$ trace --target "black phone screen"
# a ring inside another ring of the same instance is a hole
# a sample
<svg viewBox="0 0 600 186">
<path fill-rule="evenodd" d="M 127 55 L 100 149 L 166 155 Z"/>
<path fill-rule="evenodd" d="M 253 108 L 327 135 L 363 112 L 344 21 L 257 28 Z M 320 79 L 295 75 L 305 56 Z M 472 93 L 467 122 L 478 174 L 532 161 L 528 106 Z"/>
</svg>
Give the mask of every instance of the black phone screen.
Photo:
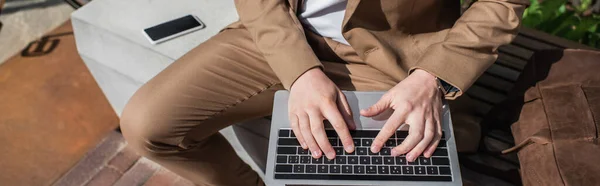
<svg viewBox="0 0 600 186">
<path fill-rule="evenodd" d="M 154 41 L 156 41 L 187 30 L 198 27 L 203 25 L 191 15 L 188 15 L 183 17 L 166 22 L 149 28 L 145 29 L 144 30 L 149 37 Z"/>
</svg>

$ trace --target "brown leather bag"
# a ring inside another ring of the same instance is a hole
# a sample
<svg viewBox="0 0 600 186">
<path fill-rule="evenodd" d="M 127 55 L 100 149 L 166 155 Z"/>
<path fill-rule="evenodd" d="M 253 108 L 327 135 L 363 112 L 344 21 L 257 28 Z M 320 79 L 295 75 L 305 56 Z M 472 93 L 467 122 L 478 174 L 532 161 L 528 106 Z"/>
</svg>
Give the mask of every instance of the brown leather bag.
<svg viewBox="0 0 600 186">
<path fill-rule="evenodd" d="M 510 96 L 512 105 L 505 107 L 506 109 L 520 111 L 520 113 L 513 113 L 517 120 L 511 127 L 516 146 L 503 152 L 506 153 L 517 151 L 521 167 L 521 176 L 524 185 L 571 185 L 575 186 L 600 185 L 600 146 L 598 138 L 600 134 L 600 52 L 579 50 L 565 50 L 563 51 L 546 51 L 536 52 L 533 61 L 529 62 Z"/>
</svg>

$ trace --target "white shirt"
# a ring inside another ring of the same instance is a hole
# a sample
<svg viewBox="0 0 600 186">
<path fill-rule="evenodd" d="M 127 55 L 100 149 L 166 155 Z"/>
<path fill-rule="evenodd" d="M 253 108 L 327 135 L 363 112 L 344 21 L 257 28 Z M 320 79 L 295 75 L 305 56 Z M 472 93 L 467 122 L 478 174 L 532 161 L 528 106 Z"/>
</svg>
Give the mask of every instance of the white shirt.
<svg viewBox="0 0 600 186">
<path fill-rule="evenodd" d="M 305 28 L 307 28 L 316 33 L 324 37 L 327 37 L 344 44 L 349 45 L 349 44 L 342 35 L 341 29 L 346 7 L 347 1 L 345 0 L 305 0 L 304 3 L 300 9 L 301 13 L 299 17 L 301 23 L 302 22 Z"/>
</svg>

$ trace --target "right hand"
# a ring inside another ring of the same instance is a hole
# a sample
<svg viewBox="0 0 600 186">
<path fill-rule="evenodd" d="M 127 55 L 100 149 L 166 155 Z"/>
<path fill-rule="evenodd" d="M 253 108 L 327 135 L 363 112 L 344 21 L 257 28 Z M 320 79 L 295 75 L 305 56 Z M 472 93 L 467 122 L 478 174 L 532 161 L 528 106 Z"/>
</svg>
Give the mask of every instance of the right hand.
<svg viewBox="0 0 600 186">
<path fill-rule="evenodd" d="M 343 145 L 346 152 L 350 153 L 354 151 L 354 144 L 348 128 L 355 129 L 355 125 L 352 118 L 352 113 L 344 95 L 338 87 L 324 74 L 320 68 L 314 68 L 307 71 L 296 80 L 290 89 L 290 94 L 288 102 L 289 119 L 294 133 L 302 148 L 309 149 L 314 158 L 320 158 L 323 154 L 329 159 L 334 159 L 336 154 L 327 137 L 324 126 L 324 120 L 328 120 L 338 135 Z"/>
</svg>

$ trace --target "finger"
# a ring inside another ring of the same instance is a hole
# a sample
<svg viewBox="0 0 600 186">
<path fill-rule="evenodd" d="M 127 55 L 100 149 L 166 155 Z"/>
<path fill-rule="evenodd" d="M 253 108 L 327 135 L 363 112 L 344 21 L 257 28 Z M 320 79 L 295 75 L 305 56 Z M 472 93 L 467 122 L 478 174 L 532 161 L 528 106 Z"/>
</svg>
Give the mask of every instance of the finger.
<svg viewBox="0 0 600 186">
<path fill-rule="evenodd" d="M 299 125 L 299 121 L 297 115 L 293 114 L 292 113 L 289 117 L 291 123 L 290 124 L 293 131 L 299 143 L 302 147 L 303 149 L 307 149 L 308 148 L 304 139 L 301 132 Z"/>
<path fill-rule="evenodd" d="M 305 141 L 309 149 L 312 154 L 313 158 L 320 158 L 322 154 L 320 149 L 313 136 L 310 127 L 310 122 L 309 117 L 307 114 L 303 114 L 298 116 L 299 117 L 301 134 L 302 134 Z"/>
<path fill-rule="evenodd" d="M 325 156 L 329 159 L 334 159 L 335 157 L 335 152 L 329 141 L 327 137 L 324 129 L 323 118 L 320 113 L 320 111 L 312 111 L 314 112 L 309 112 L 310 126 L 311 124 L 310 129 L 315 140 L 321 150 Z"/>
<path fill-rule="evenodd" d="M 345 122 L 348 126 L 349 129 L 354 130 L 356 129 L 356 125 L 354 121 L 352 112 L 350 107 L 345 96 L 342 91 L 339 91 L 338 96 L 337 104 L 338 110 L 342 111 L 341 114 Z"/>
<path fill-rule="evenodd" d="M 416 117 L 419 114 L 415 113 L 411 113 L 408 117 L 407 121 L 405 122 L 410 126 L 409 129 L 409 134 L 403 142 L 399 145 L 393 149 L 391 151 L 392 156 L 396 156 L 407 153 L 411 150 L 423 139 L 424 135 L 423 136 L 424 126 L 424 119 L 422 119 L 422 116 Z"/>
<path fill-rule="evenodd" d="M 434 123 L 436 127 L 436 134 L 434 139 L 432 142 L 432 144 L 428 148 L 424 154 L 425 158 L 426 157 L 430 158 L 435 151 L 441 139 L 442 135 L 441 117 L 439 113 L 441 109 L 441 103 L 440 106 L 436 107 L 434 107 L 434 112 L 433 117 L 435 122 Z"/>
<path fill-rule="evenodd" d="M 361 115 L 365 116 L 366 117 L 370 117 L 375 116 L 383 112 L 387 109 L 389 108 L 389 99 L 384 95 L 377 103 L 366 109 L 364 109 L 360 111 Z"/>
<path fill-rule="evenodd" d="M 425 125 L 424 136 L 422 140 L 406 155 L 407 161 L 411 162 L 416 160 L 418 156 L 420 156 L 432 142 L 437 132 L 437 130 L 431 119 L 427 119 Z"/>
<path fill-rule="evenodd" d="M 375 153 L 379 152 L 385 143 L 391 136 L 395 134 L 396 130 L 404 123 L 406 115 L 406 112 L 403 110 L 396 110 L 390 117 L 386 122 L 374 140 L 371 146 L 371 151 Z"/>
<path fill-rule="evenodd" d="M 344 121 L 337 106 L 332 103 L 324 107 L 323 112 L 323 114 L 325 117 L 331 124 L 338 135 L 339 138 L 343 145 L 346 152 L 350 153 L 354 151 L 354 144 L 351 136 L 348 129 L 347 125 Z"/>
<path fill-rule="evenodd" d="M 427 158 L 431 157 L 432 155 L 435 151 L 436 150 L 439 143 L 441 139 L 441 131 L 438 126 L 438 130 L 435 134 L 435 136 L 434 138 L 423 154 Z"/>
</svg>

